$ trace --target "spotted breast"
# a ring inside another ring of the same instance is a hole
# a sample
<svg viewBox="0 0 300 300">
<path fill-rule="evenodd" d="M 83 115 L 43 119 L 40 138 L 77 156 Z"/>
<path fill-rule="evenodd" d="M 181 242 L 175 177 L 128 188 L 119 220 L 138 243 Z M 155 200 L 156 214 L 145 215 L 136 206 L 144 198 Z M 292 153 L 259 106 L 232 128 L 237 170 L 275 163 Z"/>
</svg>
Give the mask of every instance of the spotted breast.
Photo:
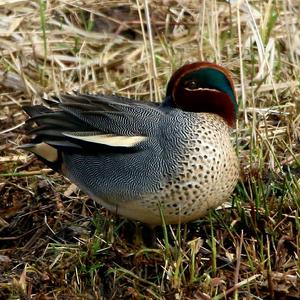
<svg viewBox="0 0 300 300">
<path fill-rule="evenodd" d="M 228 199 L 233 191 L 239 176 L 239 165 L 237 157 L 230 140 L 228 127 L 222 118 L 217 115 L 209 113 L 194 113 L 186 115 L 183 112 L 183 120 L 182 124 L 185 128 L 182 136 L 184 144 L 181 151 L 177 152 L 173 159 L 177 162 L 175 170 L 165 174 L 158 188 L 153 192 L 144 195 L 136 202 L 134 211 L 132 208 L 132 203 L 126 202 L 121 205 L 116 204 L 107 208 L 127 217 L 133 219 L 137 219 L 145 223 L 157 225 L 161 223 L 161 216 L 158 212 L 162 213 L 166 223 L 183 223 L 200 218 L 206 214 L 210 208 L 215 208 L 224 202 L 224 199 Z"/>
</svg>

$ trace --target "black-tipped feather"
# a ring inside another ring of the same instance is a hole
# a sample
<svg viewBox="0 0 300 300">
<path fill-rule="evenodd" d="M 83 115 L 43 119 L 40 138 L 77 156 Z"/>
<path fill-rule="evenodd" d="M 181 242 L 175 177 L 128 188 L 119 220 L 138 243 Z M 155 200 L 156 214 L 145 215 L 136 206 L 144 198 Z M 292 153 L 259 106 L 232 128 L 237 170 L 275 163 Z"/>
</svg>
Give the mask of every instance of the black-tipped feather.
<svg viewBox="0 0 300 300">
<path fill-rule="evenodd" d="M 122 137 L 131 136 L 151 136 L 162 114 L 157 105 L 154 105 L 115 96 L 93 95 L 62 95 L 60 99 L 56 98 L 51 102 L 55 105 L 53 110 L 40 105 L 34 106 L 27 106 L 23 108 L 31 118 L 26 122 L 31 123 L 36 123 L 37 127 L 32 128 L 28 133 L 34 135 L 33 142 L 38 143 L 43 142 L 48 143 L 57 148 L 63 147 L 78 148 L 84 148 L 88 151 L 92 151 L 91 144 L 93 144 L 93 148 L 103 148 L 107 150 L 108 145 L 96 145 L 92 142 L 81 140 L 77 140 L 69 136 L 63 134 L 86 131 L 87 135 L 91 132 L 97 132 L 98 135 L 104 134 L 105 135 L 110 134 L 114 136 L 114 142 L 118 136 L 124 141 Z"/>
<path fill-rule="evenodd" d="M 44 106 L 40 105 L 31 106 L 25 105 L 27 106 L 23 106 L 22 108 L 30 117 L 34 117 L 39 115 L 43 115 L 48 113 L 52 113 L 53 111 L 50 109 Z"/>
</svg>

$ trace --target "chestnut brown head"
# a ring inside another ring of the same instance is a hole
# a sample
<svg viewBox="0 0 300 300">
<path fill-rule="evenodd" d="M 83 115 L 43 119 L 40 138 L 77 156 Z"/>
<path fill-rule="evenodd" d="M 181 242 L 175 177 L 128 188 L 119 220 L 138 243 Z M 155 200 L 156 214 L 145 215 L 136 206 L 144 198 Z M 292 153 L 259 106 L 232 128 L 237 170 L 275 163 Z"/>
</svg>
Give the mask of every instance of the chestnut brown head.
<svg viewBox="0 0 300 300">
<path fill-rule="evenodd" d="M 185 65 L 175 72 L 168 83 L 166 96 L 172 106 L 186 111 L 197 112 L 206 112 L 218 114 L 226 121 L 229 126 L 234 127 L 238 108 L 237 102 L 237 98 L 232 77 L 228 70 L 216 64 L 207 62 L 197 62 Z"/>
</svg>

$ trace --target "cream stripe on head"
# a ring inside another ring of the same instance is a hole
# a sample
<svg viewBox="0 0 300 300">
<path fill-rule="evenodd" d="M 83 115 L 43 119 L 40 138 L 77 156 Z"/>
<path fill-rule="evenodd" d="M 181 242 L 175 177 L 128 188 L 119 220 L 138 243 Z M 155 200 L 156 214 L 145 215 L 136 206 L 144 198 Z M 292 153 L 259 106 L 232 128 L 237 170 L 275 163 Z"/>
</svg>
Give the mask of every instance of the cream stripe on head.
<svg viewBox="0 0 300 300">
<path fill-rule="evenodd" d="M 88 142 L 105 145 L 115 147 L 133 147 L 147 139 L 147 137 L 143 136 L 123 136 L 108 134 L 98 135 L 94 134 L 88 135 L 85 133 L 81 135 L 79 134 L 81 133 L 63 133 L 63 136 L 64 135 L 71 138 L 77 139 Z"/>
</svg>

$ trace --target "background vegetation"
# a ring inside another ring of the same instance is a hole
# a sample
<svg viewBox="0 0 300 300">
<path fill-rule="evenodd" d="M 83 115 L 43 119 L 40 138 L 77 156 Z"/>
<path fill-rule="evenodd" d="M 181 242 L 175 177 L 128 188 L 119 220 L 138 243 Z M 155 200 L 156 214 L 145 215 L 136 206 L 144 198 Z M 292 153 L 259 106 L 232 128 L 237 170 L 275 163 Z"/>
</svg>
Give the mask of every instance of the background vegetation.
<svg viewBox="0 0 300 300">
<path fill-rule="evenodd" d="M 300 0 L 190 1 L 153 0 L 119 1 L 53 1 L 0 0 L 0 266 L 0 299 L 300 299 L 300 215 L 300 106 L 299 102 L 300 50 Z M 74 91 L 122 95 L 141 100 L 161 101 L 164 96 L 166 83 L 174 70 L 183 64 L 198 60 L 214 61 L 230 69 L 234 76 L 239 96 L 239 118 L 233 137 L 241 162 L 241 179 L 230 202 L 202 219 L 182 226 L 169 226 L 156 233 L 154 243 L 147 243 L 148 237 L 141 225 L 112 215 L 91 201 L 66 179 L 48 169 L 32 155 L 19 150 L 17 146 L 29 140 L 24 135 L 24 122 L 26 117 L 21 108 L 25 104 L 40 103 L 42 98 Z"/>
</svg>

